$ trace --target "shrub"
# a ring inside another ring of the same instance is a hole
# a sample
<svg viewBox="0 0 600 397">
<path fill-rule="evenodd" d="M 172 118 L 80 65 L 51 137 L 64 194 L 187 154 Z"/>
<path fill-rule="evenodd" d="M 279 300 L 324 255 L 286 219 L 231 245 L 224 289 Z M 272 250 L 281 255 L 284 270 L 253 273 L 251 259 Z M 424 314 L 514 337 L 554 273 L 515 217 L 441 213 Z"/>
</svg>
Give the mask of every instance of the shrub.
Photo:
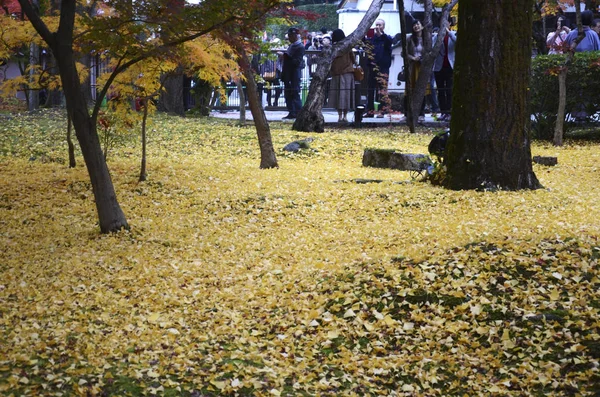
<svg viewBox="0 0 600 397">
<path fill-rule="evenodd" d="M 552 139 L 557 115 L 559 97 L 558 76 L 560 68 L 565 63 L 566 55 L 542 55 L 532 59 L 532 74 L 530 86 L 530 99 L 531 113 L 533 117 L 532 124 L 532 137 L 539 139 Z M 565 127 L 565 132 L 575 124 L 569 117 L 571 113 L 581 110 L 582 105 L 587 113 L 588 121 L 597 116 L 596 114 L 600 108 L 600 58 L 600 51 L 592 52 L 577 53 L 567 73 L 567 93 Z"/>
</svg>

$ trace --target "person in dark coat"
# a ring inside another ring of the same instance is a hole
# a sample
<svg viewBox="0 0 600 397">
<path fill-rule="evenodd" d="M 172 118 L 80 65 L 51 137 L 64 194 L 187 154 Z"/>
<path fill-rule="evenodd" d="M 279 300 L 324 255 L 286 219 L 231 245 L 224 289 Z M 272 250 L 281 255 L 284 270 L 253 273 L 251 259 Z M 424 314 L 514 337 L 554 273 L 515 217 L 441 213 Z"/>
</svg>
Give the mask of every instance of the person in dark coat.
<svg viewBox="0 0 600 397">
<path fill-rule="evenodd" d="M 389 72 L 392 60 L 392 45 L 393 41 L 392 37 L 384 32 L 385 26 L 385 21 L 378 18 L 375 22 L 374 36 L 368 40 L 372 47 L 372 57 L 369 63 L 368 91 L 367 102 L 367 106 L 368 114 L 364 117 L 373 117 L 374 111 L 374 101 L 381 102 L 380 97 L 382 96 L 381 92 L 387 92 L 387 88 L 389 76 Z M 384 117 L 381 113 L 379 117 Z"/>
<path fill-rule="evenodd" d="M 284 84 L 284 96 L 289 114 L 282 119 L 295 119 L 302 106 L 301 95 L 301 81 L 302 71 L 305 66 L 304 56 L 305 54 L 305 48 L 300 38 L 299 32 L 298 28 L 290 27 L 287 33 L 290 44 L 286 51 L 278 53 L 283 58 L 282 74 L 281 79 Z"/>
</svg>

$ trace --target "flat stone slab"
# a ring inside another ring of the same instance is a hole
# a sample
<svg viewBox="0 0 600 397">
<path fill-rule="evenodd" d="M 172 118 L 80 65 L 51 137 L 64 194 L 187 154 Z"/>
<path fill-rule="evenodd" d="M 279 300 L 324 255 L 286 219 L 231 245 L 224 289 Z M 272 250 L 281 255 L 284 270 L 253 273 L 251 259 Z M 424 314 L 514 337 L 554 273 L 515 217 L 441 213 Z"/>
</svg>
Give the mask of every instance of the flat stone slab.
<svg viewBox="0 0 600 397">
<path fill-rule="evenodd" d="M 409 154 L 401 153 L 394 149 L 375 149 L 369 148 L 364 151 L 362 162 L 363 166 L 379 168 L 384 168 L 401 170 L 406 171 L 421 171 L 425 170 L 432 165 L 432 161 L 428 155 L 420 154 Z"/>
</svg>

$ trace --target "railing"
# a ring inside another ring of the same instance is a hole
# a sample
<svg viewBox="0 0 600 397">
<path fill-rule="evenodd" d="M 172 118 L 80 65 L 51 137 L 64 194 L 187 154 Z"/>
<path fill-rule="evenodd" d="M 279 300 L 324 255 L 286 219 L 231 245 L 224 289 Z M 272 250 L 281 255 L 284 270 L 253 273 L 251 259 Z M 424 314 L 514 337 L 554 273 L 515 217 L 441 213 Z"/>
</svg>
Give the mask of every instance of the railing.
<svg viewBox="0 0 600 397">
<path fill-rule="evenodd" d="M 279 80 L 274 83 L 258 84 L 261 91 L 262 106 L 269 110 L 276 109 L 285 110 L 284 89 L 283 83 Z M 305 67 L 302 71 L 301 86 L 301 97 L 303 105 L 307 97 L 312 75 L 316 69 L 316 64 L 310 59 L 321 51 L 306 51 L 305 56 Z M 226 95 L 226 104 L 216 100 L 213 109 L 222 110 L 228 110 L 239 109 L 240 105 L 240 96 L 235 82 L 228 82 L 225 87 Z M 356 104 L 366 102 L 367 90 L 367 83 L 365 78 L 362 82 L 355 82 Z M 366 66 L 362 52 L 354 50 L 358 62 L 366 70 Z M 188 103 L 192 108 L 195 102 L 194 97 L 189 97 Z M 261 65 L 259 65 L 259 74 L 261 71 Z M 282 50 L 274 50 L 274 52 Z M 325 91 L 327 96 L 327 88 Z M 269 96 L 271 100 L 269 104 Z M 275 98 L 279 99 L 275 102 Z"/>
</svg>

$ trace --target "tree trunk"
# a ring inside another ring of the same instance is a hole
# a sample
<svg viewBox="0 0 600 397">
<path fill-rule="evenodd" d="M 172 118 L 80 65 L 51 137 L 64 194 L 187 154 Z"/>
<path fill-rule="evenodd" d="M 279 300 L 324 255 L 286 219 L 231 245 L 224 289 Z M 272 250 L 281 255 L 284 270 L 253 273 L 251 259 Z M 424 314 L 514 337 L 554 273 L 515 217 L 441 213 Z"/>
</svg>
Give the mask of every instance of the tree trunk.
<svg viewBox="0 0 600 397">
<path fill-rule="evenodd" d="M 242 82 L 241 78 L 238 78 L 236 81 L 237 90 L 240 103 L 239 105 L 240 115 L 239 122 L 240 126 L 245 126 L 246 124 L 246 105 L 245 107 L 246 100 Z"/>
<path fill-rule="evenodd" d="M 330 49 L 324 49 L 317 57 L 317 67 L 315 72 L 312 77 L 308 95 L 304 105 L 293 124 L 292 129 L 297 131 L 312 132 L 324 132 L 324 119 L 322 113 L 322 109 L 325 96 L 325 83 L 330 70 L 332 60 L 337 56 L 350 50 L 353 45 L 364 38 L 365 34 L 376 19 L 385 0 L 374 0 L 356 29 L 342 41 L 336 44 Z"/>
<path fill-rule="evenodd" d="M 564 126 L 564 121 L 566 109 L 566 98 L 567 94 L 566 85 L 566 81 L 569 68 L 575 56 L 575 49 L 584 38 L 584 34 L 581 23 L 580 0 L 575 0 L 576 14 L 577 25 L 579 34 L 575 41 L 573 42 L 558 76 L 559 90 L 559 98 L 553 143 L 556 146 L 563 146 Z"/>
<path fill-rule="evenodd" d="M 554 146 L 562 146 L 563 144 L 564 121 L 565 117 L 566 99 L 566 83 L 567 73 L 568 69 L 566 67 L 560 70 L 558 77 L 559 87 L 559 99 L 557 115 L 554 134 L 553 141 Z"/>
<path fill-rule="evenodd" d="M 278 163 L 274 149 L 269 125 L 262 104 L 252 69 L 247 54 L 241 46 L 238 50 L 240 54 L 240 62 L 246 81 L 248 97 L 248 102 L 253 118 L 257 134 L 261 156 L 260 169 L 278 168 Z"/>
<path fill-rule="evenodd" d="M 316 61 L 317 67 L 312 76 L 307 98 L 303 107 L 298 114 L 291 130 L 309 132 L 324 132 L 324 118 L 322 113 L 322 109 L 326 93 L 326 85 L 327 77 L 330 71 L 331 63 L 333 59 L 332 50 L 330 47 L 322 50 L 316 57 Z"/>
<path fill-rule="evenodd" d="M 67 115 L 68 124 L 67 129 L 67 140 L 68 148 L 69 164 L 69 168 L 76 168 L 75 149 L 72 139 L 72 123 L 71 118 Z"/>
<path fill-rule="evenodd" d="M 146 127 L 148 111 L 148 98 L 145 98 L 141 101 L 144 108 L 143 112 L 142 129 L 142 149 L 141 166 L 140 171 L 139 182 L 146 181 L 147 177 L 146 166 L 146 145 L 147 141 L 146 136 Z"/>
<path fill-rule="evenodd" d="M 36 30 L 52 50 L 57 63 L 63 90 L 67 103 L 67 112 L 73 123 L 90 178 L 95 199 L 101 232 L 106 233 L 129 227 L 124 214 L 117 200 L 110 174 L 101 149 L 96 127 L 96 119 L 90 116 L 81 87 L 78 73 L 75 64 L 73 46 L 73 36 L 76 0 L 63 0 L 61 3 L 59 28 L 56 33 L 51 33 L 34 10 L 28 0 L 19 0 L 21 7 Z"/>
<path fill-rule="evenodd" d="M 67 102 L 68 115 L 72 119 L 76 134 L 90 178 L 95 199 L 101 232 L 106 233 L 117 231 L 129 227 L 124 214 L 117 200 L 115 191 L 101 147 L 96 128 L 96 122 L 89 115 L 85 98 L 81 90 L 71 47 L 67 45 L 54 49 L 58 63 L 63 89 Z"/>
<path fill-rule="evenodd" d="M 410 69 L 407 48 L 407 29 L 405 12 L 404 1 L 399 1 L 399 14 L 401 30 L 401 41 L 403 62 L 405 73 L 405 89 L 404 96 L 406 105 L 404 108 L 405 115 L 410 132 L 411 133 L 415 133 L 415 124 L 413 121 L 413 114 L 411 108 L 411 103 L 410 98 L 412 97 L 410 83 Z"/>
<path fill-rule="evenodd" d="M 416 124 L 425 96 L 428 84 L 430 84 L 432 71 L 435 60 L 440 51 L 449 24 L 448 17 L 451 11 L 458 2 L 458 0 L 453 0 L 444 6 L 440 20 L 440 30 L 435 43 L 433 43 L 431 33 L 433 29 L 432 19 L 433 5 L 432 0 L 425 0 L 424 4 L 423 39 L 423 54 L 421 60 L 420 72 L 414 87 L 409 87 L 408 106 L 410 110 L 407 116 L 407 121 L 411 133 L 414 133 Z M 409 71 L 407 78 L 407 85 L 409 85 L 412 63 L 408 61 Z"/>
<path fill-rule="evenodd" d="M 492 2 L 482 2 L 478 0 L 462 0 L 459 4 L 459 33 L 456 51 L 455 78 L 453 97 L 453 111 L 447 157 L 447 175 L 442 183 L 452 189 L 499 189 L 512 190 L 541 188 L 540 184 L 533 171 L 528 130 L 529 117 L 527 95 L 531 58 L 531 36 L 532 16 L 530 0 L 504 0 Z"/>
<path fill-rule="evenodd" d="M 160 111 L 175 114 L 181 116 L 185 115 L 183 96 L 183 90 L 184 76 L 182 67 L 178 67 L 173 72 L 168 73 L 161 77 L 161 83 L 165 89 L 161 93 L 157 108 Z"/>
<path fill-rule="evenodd" d="M 28 110 L 31 111 L 39 109 L 39 84 L 35 80 L 37 79 L 35 66 L 38 66 L 40 62 L 39 56 L 40 54 L 40 48 L 36 43 L 31 43 L 29 49 L 29 63 L 30 67 L 29 78 L 29 86 L 35 88 L 29 89 L 28 102 Z"/>
</svg>

